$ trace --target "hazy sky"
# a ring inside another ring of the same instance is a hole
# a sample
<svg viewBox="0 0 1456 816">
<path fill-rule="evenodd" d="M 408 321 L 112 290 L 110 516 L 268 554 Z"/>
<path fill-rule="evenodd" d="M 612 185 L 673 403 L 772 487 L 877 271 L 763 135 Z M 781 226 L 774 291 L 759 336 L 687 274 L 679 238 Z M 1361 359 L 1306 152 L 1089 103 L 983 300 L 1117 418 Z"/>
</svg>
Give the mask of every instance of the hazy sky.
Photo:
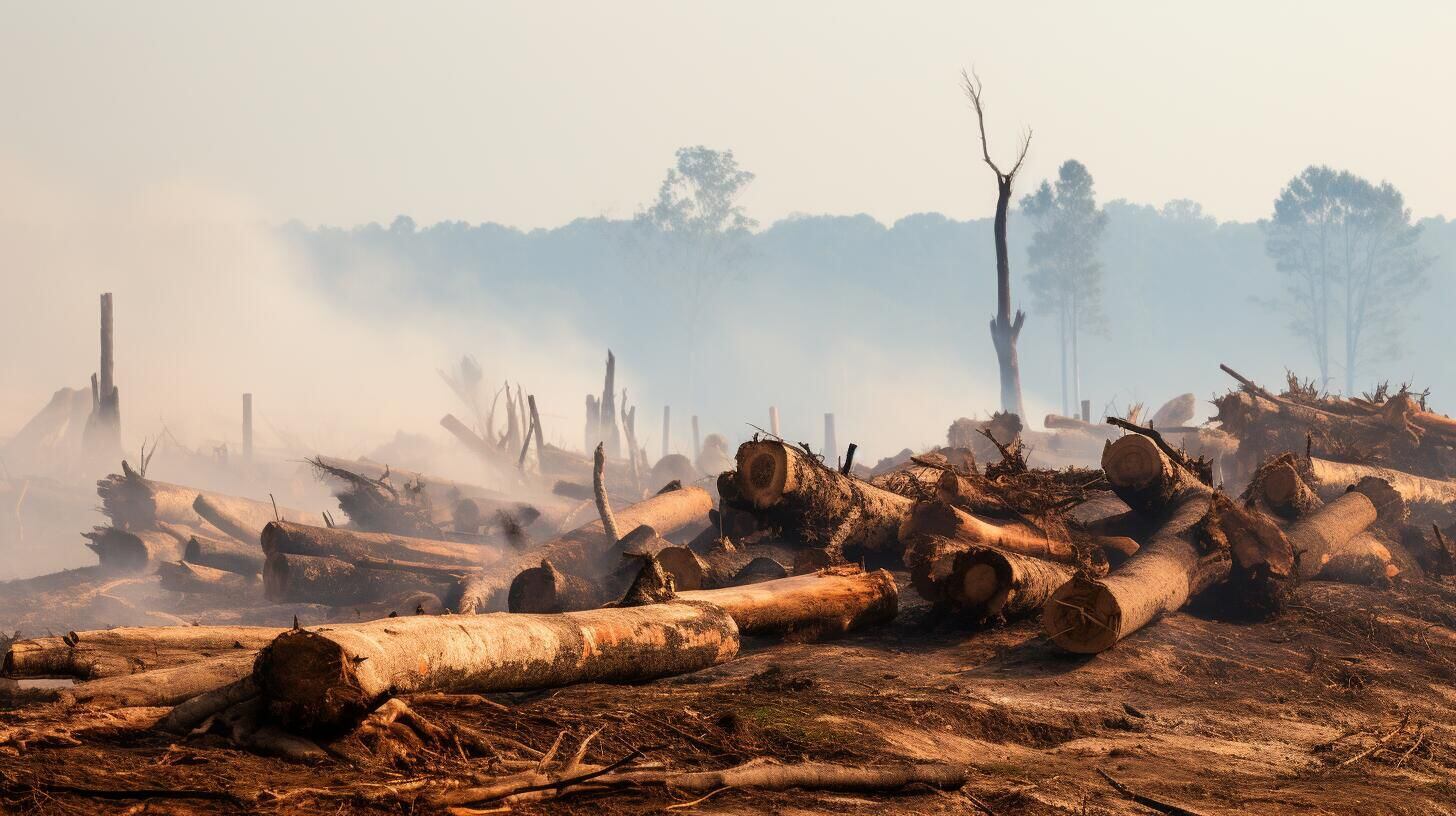
<svg viewBox="0 0 1456 816">
<path fill-rule="evenodd" d="M 927 209 L 965 218 L 989 213 L 994 193 L 957 80 L 962 66 L 976 66 L 985 82 L 994 152 L 1007 157 L 1025 125 L 1036 132 L 1023 190 L 1070 156 L 1090 165 L 1102 196 L 1154 203 L 1193 197 L 1221 219 L 1264 216 L 1279 186 L 1309 162 L 1324 162 L 1398 184 L 1417 215 L 1456 215 L 1456 173 L 1449 164 L 1456 124 L 1456 3 L 1175 3 L 531 2 L 471 3 L 0 3 L 0 163 L 104 196 L 125 197 L 157 184 L 189 184 L 245 200 L 269 217 L 348 225 L 408 213 L 424 224 L 448 218 L 550 227 L 583 215 L 628 216 L 651 196 L 676 147 L 700 143 L 733 150 L 758 177 L 747 204 L 764 223 L 792 212 L 867 213 L 886 221 Z"/>
</svg>

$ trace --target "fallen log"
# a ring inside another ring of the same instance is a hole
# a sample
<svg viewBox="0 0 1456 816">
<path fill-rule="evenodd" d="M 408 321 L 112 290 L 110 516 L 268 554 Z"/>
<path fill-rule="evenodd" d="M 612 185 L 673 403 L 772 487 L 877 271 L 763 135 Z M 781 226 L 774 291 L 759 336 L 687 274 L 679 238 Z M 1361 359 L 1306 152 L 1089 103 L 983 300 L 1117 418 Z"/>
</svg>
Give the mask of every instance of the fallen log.
<svg viewBox="0 0 1456 816">
<path fill-rule="evenodd" d="M 738 584 L 740 575 L 751 566 L 756 565 L 752 574 L 756 576 L 785 577 L 795 562 L 795 553 L 791 548 L 773 545 L 754 545 L 738 546 L 721 539 L 719 543 L 700 555 L 687 547 L 675 546 L 662 548 L 656 555 L 665 570 L 673 576 L 677 589 L 685 591 L 720 588 Z M 766 561 L 779 565 L 776 576 L 773 570 L 759 561 Z"/>
<path fill-rule="evenodd" d="M 197 515 L 228 535 L 241 542 L 257 542 L 263 529 L 268 523 L 285 518 L 290 521 L 301 522 L 307 517 L 303 512 L 280 509 L 276 514 L 272 505 L 239 498 L 199 492 L 192 504 L 192 509 Z"/>
<path fill-rule="evenodd" d="M 190 563 L 197 564 L 242 575 L 256 575 L 262 572 L 265 556 L 260 546 L 256 543 L 246 543 L 229 539 L 221 539 L 194 533 L 189 539 L 183 553 L 183 559 Z"/>
<path fill-rule="evenodd" d="M 562 573 L 594 580 L 607 574 L 616 566 L 613 560 L 618 542 L 607 535 L 600 517 L 545 544 L 538 549 L 501 560 L 466 578 L 461 589 L 458 611 L 467 614 L 507 608 L 509 586 L 520 572 L 548 559 Z M 613 512 L 618 529 L 633 530 L 645 524 L 665 536 L 704 519 L 713 504 L 710 495 L 700 487 L 686 487 L 657 495 Z"/>
<path fill-rule="evenodd" d="M 1283 577 L 1293 568 L 1291 546 L 1267 518 L 1242 511 L 1195 476 L 1189 465 L 1174 459 L 1152 438 L 1135 433 L 1107 446 L 1103 456 L 1103 470 L 1117 495 L 1132 508 L 1162 520 L 1158 528 L 1133 556 L 1112 573 L 1098 580 L 1078 575 L 1058 589 L 1043 608 L 1043 627 L 1055 644 L 1071 652 L 1099 653 L 1164 613 L 1180 610 L 1192 596 L 1229 576 L 1235 559 L 1251 575 Z"/>
<path fill-rule="evenodd" d="M 1043 629 L 1054 643 L 1071 652 L 1091 654 L 1102 652 L 1163 613 L 1180 610 L 1191 597 L 1229 574 L 1227 553 L 1205 551 L 1198 539 L 1198 528 L 1210 509 L 1210 495 L 1193 490 L 1178 503 L 1169 517 L 1133 557 L 1112 573 L 1098 580 L 1076 577 L 1057 589 L 1043 609 Z"/>
<path fill-rule="evenodd" d="M 1287 518 L 1300 518 L 1308 515 L 1323 506 L 1323 502 L 1309 486 L 1299 472 L 1297 460 L 1290 454 L 1285 454 L 1261 467 L 1255 473 L 1253 482 L 1258 485 L 1265 505 L 1278 514 Z"/>
<path fill-rule="evenodd" d="M 272 715 L 285 727 L 302 732 L 331 732 L 356 723 L 388 695 L 422 691 L 491 692 L 547 688 L 582 682 L 633 682 L 699 670 L 731 659 L 739 649 L 738 629 L 727 612 L 708 603 L 679 602 L 548 615 L 494 614 L 465 617 L 403 617 L 353 625 L 284 632 L 260 653 L 253 675 Z"/>
<path fill-rule="evenodd" d="M 1056 414 L 1047 414 L 1044 419 L 1044 427 L 1053 430 L 1062 430 L 1079 431 L 1099 439 L 1106 440 L 1115 439 L 1123 433 L 1120 429 L 1110 425 L 1090 423 L 1079 418 L 1064 416 Z"/>
<path fill-rule="evenodd" d="M 64 636 L 51 636 L 15 641 L 8 647 L 0 673 L 15 678 L 72 678 L 87 680 L 146 672 L 183 665 L 240 650 L 252 652 L 266 645 L 283 630 L 275 627 L 227 626 L 171 626 L 167 627 L 130 627 L 69 633 Z"/>
<path fill-rule="evenodd" d="M 999 616 L 1009 620 L 1039 612 L 1051 596 L 1074 575 L 1070 566 L 988 547 L 940 538 L 927 538 L 916 542 L 914 557 L 907 553 L 907 565 L 911 565 L 912 584 L 923 598 L 937 605 L 962 611 L 975 620 L 985 620 Z"/>
<path fill-rule="evenodd" d="M 1407 503 L 1429 502 L 1441 504 L 1456 503 L 1456 482 L 1423 477 L 1384 467 L 1337 462 L 1316 457 L 1308 459 L 1314 479 L 1313 488 L 1323 497 L 1332 498 L 1344 492 L 1346 488 L 1368 477 L 1379 478 L 1389 483 Z"/>
<path fill-rule="evenodd" d="M 129 531 L 113 526 L 95 528 L 92 532 L 82 534 L 88 541 L 87 546 L 95 552 L 103 569 L 118 573 L 141 573 L 155 569 L 158 564 L 182 560 L 185 544 L 176 535 L 157 529 L 140 529 Z"/>
<path fill-rule="evenodd" d="M 181 560 L 177 562 L 165 562 L 158 564 L 157 570 L 160 580 L 159 585 L 163 590 L 192 594 L 199 594 L 222 597 L 231 596 L 256 596 L 261 587 L 257 574 L 243 575 Z"/>
<path fill-rule="evenodd" d="M 444 596 L 459 580 L 459 574 L 441 574 L 437 568 L 418 570 L 403 568 L 368 568 L 330 556 L 315 556 L 273 551 L 267 557 L 263 573 L 264 597 L 275 603 L 306 602 L 340 606 L 373 602 L 405 593 L 422 591 Z"/>
<path fill-rule="evenodd" d="M 117 675 L 79 684 L 60 691 L 58 697 L 65 702 L 110 708 L 177 705 L 197 696 L 225 686 L 247 676 L 253 669 L 256 653 L 250 649 L 237 651 L 191 662 L 128 675 Z"/>
<path fill-rule="evenodd" d="M 427 539 L 381 533 L 370 533 L 284 522 L 271 522 L 263 530 L 261 537 L 262 549 L 265 554 L 282 553 L 332 558 L 356 564 L 361 564 L 380 559 L 429 564 L 488 566 L 502 561 L 503 553 L 500 548 L 488 545 Z"/>
<path fill-rule="evenodd" d="M 146 479 L 123 462 L 123 474 L 112 474 L 97 483 L 97 492 L 102 501 L 103 512 L 113 521 L 113 525 L 128 530 L 152 529 L 166 523 L 197 527 L 204 517 L 196 509 L 197 498 L 205 498 L 205 506 L 234 521 L 238 532 L 214 523 L 220 529 L 244 541 L 255 540 L 263 524 L 276 518 L 300 521 L 309 515 L 297 510 L 281 507 L 275 508 L 271 503 L 230 496 L 194 488 Z M 249 529 L 252 535 L 238 535 Z"/>
<path fill-rule="evenodd" d="M 975 545 L 995 546 L 1003 550 L 1055 561 L 1074 562 L 1077 555 L 1069 536 L 1042 531 L 1022 522 L 993 523 L 939 500 L 917 502 L 903 520 L 899 528 L 900 541 L 909 541 L 922 537 L 930 537 L 956 540 Z"/>
<path fill-rule="evenodd" d="M 912 500 L 828 468 L 802 451 L 778 441 L 745 442 L 738 450 L 733 484 L 736 501 L 760 515 L 760 526 L 777 526 L 813 545 L 826 549 L 837 558 L 847 551 L 890 551 L 898 547 L 900 526 L 912 507 Z"/>
<path fill-rule="evenodd" d="M 1160 430 L 1177 426 L 1186 426 L 1193 420 L 1197 404 L 1196 396 L 1192 393 L 1185 393 L 1169 400 L 1156 411 L 1149 420 L 1149 426 Z"/>
<path fill-rule="evenodd" d="M 508 594 L 508 608 L 511 613 L 555 613 L 593 609 L 620 595 L 620 591 L 614 594 L 602 583 L 562 573 L 548 560 L 543 560 L 540 565 L 521 571 L 512 582 Z"/>
<path fill-rule="evenodd" d="M 1289 529 L 1287 536 L 1294 549 L 1298 576 L 1304 579 L 1315 578 L 1361 584 L 1383 584 L 1399 576 L 1413 578 L 1421 576 L 1421 569 L 1404 547 L 1393 541 L 1387 543 L 1368 532 L 1380 516 L 1379 493 L 1372 499 L 1366 482 L 1310 513 Z"/>
<path fill-rule="evenodd" d="M 893 576 L 883 569 L 865 573 L 855 566 L 845 565 L 808 574 L 734 587 L 676 593 L 679 599 L 704 602 L 722 608 L 732 617 L 741 633 L 749 635 L 785 634 L 807 639 L 830 636 L 893 619 L 898 612 L 898 591 Z"/>
</svg>

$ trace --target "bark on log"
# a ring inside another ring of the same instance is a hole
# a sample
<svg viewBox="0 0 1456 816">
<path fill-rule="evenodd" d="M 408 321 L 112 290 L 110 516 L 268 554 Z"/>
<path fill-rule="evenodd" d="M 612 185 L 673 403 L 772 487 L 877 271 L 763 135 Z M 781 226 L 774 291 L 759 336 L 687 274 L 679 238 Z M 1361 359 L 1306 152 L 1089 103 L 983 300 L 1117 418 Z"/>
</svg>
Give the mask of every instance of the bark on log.
<svg viewBox="0 0 1456 816">
<path fill-rule="evenodd" d="M 844 566 L 807 574 L 735 587 L 677 593 L 679 599 L 704 602 L 724 609 L 736 623 L 739 631 L 748 635 L 786 634 L 807 639 L 834 635 L 893 619 L 898 609 L 898 590 L 892 575 L 883 569 L 864 573 L 856 567 Z"/>
<path fill-rule="evenodd" d="M 423 591 L 439 595 L 447 594 L 459 580 L 436 574 L 396 569 L 375 569 L 364 567 L 332 557 L 321 557 L 274 551 L 267 556 L 263 573 L 264 597 L 275 603 L 303 602 L 342 606 L 379 601 L 406 593 Z"/>
<path fill-rule="evenodd" d="M 282 518 L 297 522 L 303 521 L 307 515 L 297 511 L 281 509 L 275 514 L 271 505 L 244 499 L 216 494 L 197 493 L 192 505 L 194 513 L 228 535 L 242 542 L 257 542 L 266 524 Z"/>
<path fill-rule="evenodd" d="M 913 557 L 907 552 L 907 564 L 911 564 L 912 584 L 923 598 L 935 604 L 963 611 L 976 620 L 985 620 L 999 615 L 1009 620 L 1039 612 L 1051 596 L 1074 575 L 1069 566 L 1000 550 L 941 538 L 926 538 L 916 542 Z"/>
<path fill-rule="evenodd" d="M 256 654 L 250 650 L 237 650 L 236 652 L 187 663 L 134 674 L 113 676 L 76 685 L 61 692 L 59 698 L 70 702 L 110 708 L 177 705 L 197 696 L 220 688 L 247 676 L 253 669 Z"/>
<path fill-rule="evenodd" d="M 655 554 L 666 571 L 673 576 L 678 590 L 685 591 L 720 588 L 738 584 L 739 575 L 756 560 L 766 559 L 779 564 L 782 574 L 774 577 L 783 577 L 795 564 L 795 555 L 792 548 L 770 545 L 725 546 L 721 543 L 700 555 L 685 547 L 676 546 L 664 548 Z"/>
<path fill-rule="evenodd" d="M 202 594 L 221 598 L 229 596 L 237 597 L 241 596 L 256 597 L 261 589 L 261 584 L 256 574 L 244 575 L 184 561 L 164 562 L 158 565 L 157 570 L 160 580 L 159 585 L 163 590 L 194 594 Z"/>
<path fill-rule="evenodd" d="M 1299 577 L 1365 584 L 1381 584 L 1400 576 L 1415 578 L 1421 575 L 1420 568 L 1402 545 L 1394 542 L 1385 543 L 1367 530 L 1377 522 L 1379 511 L 1372 499 L 1363 492 L 1352 490 L 1313 512 L 1289 529 L 1287 535 L 1295 551 Z"/>
<path fill-rule="evenodd" d="M 368 533 L 285 522 L 272 522 L 264 528 L 261 537 L 262 549 L 266 554 L 281 553 L 334 558 L 355 564 L 367 564 L 373 560 L 384 559 L 425 564 L 489 566 L 500 562 L 504 556 L 502 550 L 494 546 L 392 535 L 384 533 Z"/>
<path fill-rule="evenodd" d="M 903 542 L 923 537 L 934 537 L 957 540 L 968 544 L 997 547 L 1007 551 L 1060 562 L 1072 562 L 1076 560 L 1076 553 L 1069 538 L 1049 535 L 1021 522 L 992 523 L 939 500 L 917 502 L 900 526 L 899 537 Z"/>
<path fill-rule="evenodd" d="M 911 509 L 912 500 L 839 473 L 811 459 L 803 452 L 776 440 L 744 443 L 738 450 L 734 486 L 738 501 L 756 510 L 761 521 L 766 521 L 838 556 L 847 551 L 890 551 L 898 546 L 900 525 Z"/>
<path fill-rule="evenodd" d="M 1332 498 L 1344 492 L 1346 488 L 1367 477 L 1373 477 L 1385 480 L 1409 503 L 1428 502 L 1443 504 L 1456 503 L 1456 481 L 1448 481 L 1418 476 L 1384 467 L 1336 462 L 1316 457 L 1309 460 L 1314 477 L 1316 491 L 1323 497 Z"/>
<path fill-rule="evenodd" d="M 1119 569 L 1097 581 L 1076 577 L 1059 588 L 1043 608 L 1043 628 L 1055 644 L 1071 652 L 1091 654 L 1102 652 L 1163 613 L 1181 609 L 1191 596 L 1229 574 L 1228 558 L 1215 555 L 1205 557 L 1197 540 L 1197 528 L 1209 511 L 1210 497 L 1199 491 L 1189 491 L 1161 528 Z"/>
<path fill-rule="evenodd" d="M 10 644 L 3 663 L 3 675 L 17 678 L 71 678 L 87 680 L 146 672 L 193 663 L 203 659 L 231 654 L 240 650 L 250 653 L 268 644 L 283 630 L 275 627 L 229 626 L 173 626 L 169 627 L 130 627 L 69 633 L 64 636 L 50 636 L 17 641 Z"/>
<path fill-rule="evenodd" d="M 139 530 L 157 527 L 160 522 L 197 527 L 203 518 L 195 508 L 197 498 L 204 497 L 209 507 L 215 507 L 237 521 L 237 532 L 215 524 L 220 529 L 244 541 L 254 540 L 264 523 L 275 518 L 273 504 L 143 478 L 123 461 L 123 473 L 110 475 L 97 483 L 97 492 L 102 501 L 103 512 L 112 519 L 114 525 L 129 530 Z M 302 520 L 309 515 L 286 507 L 278 507 L 278 516 L 290 520 Z M 251 535 L 237 534 L 252 530 Z"/>
<path fill-rule="evenodd" d="M 463 581 L 458 611 L 466 614 L 507 608 L 507 589 L 521 571 L 548 559 L 562 573 L 593 579 L 608 574 L 615 566 L 616 542 L 606 534 L 601 519 L 596 519 L 526 554 L 520 554 L 492 565 Z M 664 536 L 705 519 L 713 501 L 705 490 L 695 487 L 688 487 L 657 495 L 615 511 L 614 516 L 619 529 L 632 530 L 643 525 L 649 526 Z"/>
<path fill-rule="evenodd" d="M 1315 577 L 1322 580 L 1382 587 L 1388 586 L 1394 579 L 1419 580 L 1424 574 L 1423 569 L 1405 546 L 1399 542 L 1381 539 L 1367 531 L 1351 537 L 1336 553 L 1332 554 Z"/>
<path fill-rule="evenodd" d="M 184 549 L 183 558 L 188 562 L 243 575 L 256 575 L 262 572 L 265 556 L 259 544 L 211 537 L 200 534 L 193 534 L 189 539 Z"/>
<path fill-rule="evenodd" d="M 596 608 L 613 599 L 610 590 L 604 584 L 565 574 L 556 569 L 549 560 L 543 560 L 539 566 L 521 571 L 512 582 L 508 596 L 508 610 L 513 613 L 534 613 L 539 614 L 586 610 Z"/>
<path fill-rule="evenodd" d="M 582 682 L 630 682 L 695 671 L 732 659 L 739 647 L 738 629 L 724 609 L 706 603 L 674 602 L 630 608 L 615 608 L 552 615 L 496 614 L 467 617 L 412 617 L 285 632 L 261 652 L 253 675 L 273 714 L 285 727 L 304 732 L 336 731 L 356 722 L 388 695 L 424 691 L 489 692 L 546 688 Z"/>
<path fill-rule="evenodd" d="M 96 527 L 92 532 L 81 534 L 89 540 L 87 546 L 96 553 L 103 569 L 118 573 L 141 573 L 155 569 L 158 564 L 181 560 L 185 544 L 174 535 L 157 529 L 143 529 L 129 531 L 113 527 Z"/>
</svg>

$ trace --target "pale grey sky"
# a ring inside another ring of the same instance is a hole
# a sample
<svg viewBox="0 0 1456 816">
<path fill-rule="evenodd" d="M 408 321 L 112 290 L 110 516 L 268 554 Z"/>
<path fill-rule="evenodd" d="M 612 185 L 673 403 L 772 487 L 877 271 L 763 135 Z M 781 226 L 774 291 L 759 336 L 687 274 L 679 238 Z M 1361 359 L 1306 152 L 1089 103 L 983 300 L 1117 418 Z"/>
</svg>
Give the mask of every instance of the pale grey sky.
<svg viewBox="0 0 1456 816">
<path fill-rule="evenodd" d="M 1153 203 L 1192 197 L 1220 218 L 1252 219 L 1266 214 L 1280 185 L 1308 163 L 1322 162 L 1393 182 L 1405 192 L 1416 215 L 1456 215 L 1456 173 L 1449 164 L 1456 124 L 1456 3 L 1339 2 L 1302 3 L 638 2 L 23 3 L 0 1 L 0 169 L 107 196 L 127 197 L 159 184 L 188 184 L 245 202 L 270 218 L 346 225 L 408 213 L 424 224 L 445 218 L 550 227 L 583 215 L 627 216 L 651 196 L 676 147 L 700 143 L 733 150 L 758 175 L 747 204 L 764 223 L 792 212 L 867 213 L 885 221 L 933 209 L 961 218 L 988 214 L 994 195 L 956 79 L 962 66 L 975 66 L 985 82 L 994 152 L 1007 157 L 1022 127 L 1035 129 L 1024 189 L 1071 156 L 1093 169 L 1102 197 Z"/>
</svg>

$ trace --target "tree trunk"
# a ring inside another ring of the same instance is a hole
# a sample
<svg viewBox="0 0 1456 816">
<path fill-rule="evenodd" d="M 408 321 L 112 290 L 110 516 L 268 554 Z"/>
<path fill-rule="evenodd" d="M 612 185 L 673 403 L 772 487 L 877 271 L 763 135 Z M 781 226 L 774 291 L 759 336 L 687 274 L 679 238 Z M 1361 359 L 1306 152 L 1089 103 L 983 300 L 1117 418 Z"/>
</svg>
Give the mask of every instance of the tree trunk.
<svg viewBox="0 0 1456 816">
<path fill-rule="evenodd" d="M 1146 514 L 1155 515 L 1175 505 L 1178 498 L 1189 492 L 1207 497 L 1213 490 L 1198 480 L 1190 471 L 1169 459 L 1153 440 L 1140 434 L 1129 434 L 1120 438 L 1105 448 L 1102 459 L 1103 470 L 1115 493 L 1135 511 Z"/>
<path fill-rule="evenodd" d="M 601 419 L 602 423 L 600 441 L 604 443 L 607 455 L 612 458 L 621 458 L 621 439 L 617 425 L 617 410 L 615 392 L 615 357 L 609 348 L 607 358 L 603 392 L 600 402 Z"/>
<path fill-rule="evenodd" d="M 232 653 L 134 674 L 113 676 L 80 684 L 63 690 L 59 696 L 63 699 L 86 705 L 108 708 L 169 706 L 179 704 L 199 695 L 213 691 L 248 676 L 253 669 L 256 653 L 251 650 L 238 650 Z"/>
<path fill-rule="evenodd" d="M 263 573 L 263 586 L 265 597 L 275 603 L 302 602 L 341 606 L 379 601 L 405 593 L 422 591 L 444 596 L 459 582 L 459 576 L 444 575 L 433 571 L 425 572 L 406 569 L 370 569 L 333 557 L 308 555 L 271 551 L 267 557 Z"/>
<path fill-rule="evenodd" d="M 129 531 L 114 527 L 96 527 L 93 532 L 81 534 L 90 541 L 86 545 L 96 553 L 103 569 L 119 573 L 139 573 L 153 571 L 159 563 L 177 561 L 182 558 L 185 544 L 174 535 L 160 530 L 148 529 Z"/>
<path fill-rule="evenodd" d="M 1012 177 L 998 173 L 998 194 L 994 224 L 997 265 L 997 313 L 989 325 L 998 360 L 1001 389 L 1001 411 L 1025 417 L 1022 401 L 1016 343 L 1025 318 L 1024 313 L 1018 310 L 1013 320 L 1011 309 L 1009 257 L 1007 242 L 1007 212 L 1011 195 Z"/>
<path fill-rule="evenodd" d="M 724 546 L 720 544 L 700 555 L 686 547 L 674 546 L 661 549 L 656 555 L 663 567 L 674 579 L 676 588 L 681 591 L 722 588 L 738 584 L 740 575 L 753 564 L 755 568 L 747 577 L 765 581 L 762 576 L 785 577 L 795 562 L 795 553 L 791 548 L 771 545 Z M 762 559 L 778 564 L 778 576 L 765 564 L 754 564 Z"/>
<path fill-rule="evenodd" d="M 1197 539 L 1197 528 L 1209 511 L 1210 496 L 1193 490 L 1181 499 L 1169 518 L 1132 558 L 1107 577 L 1095 580 L 1076 577 L 1059 588 L 1043 608 L 1043 628 L 1055 644 L 1071 652 L 1091 654 L 1102 652 L 1163 613 L 1180 610 L 1191 597 L 1229 574 L 1227 553 L 1205 554 Z"/>
<path fill-rule="evenodd" d="M 614 566 L 611 561 L 617 542 L 606 534 L 601 519 L 596 519 L 529 552 L 505 559 L 467 578 L 463 583 L 458 611 L 468 614 L 506 608 L 508 587 L 522 570 L 536 566 L 543 560 L 549 560 L 562 573 L 593 580 L 606 575 Z M 686 487 L 657 495 L 615 511 L 614 515 L 619 529 L 631 530 L 646 524 L 664 536 L 706 519 L 713 502 L 707 491 L 697 487 Z"/>
<path fill-rule="evenodd" d="M 500 548 L 484 545 L 372 533 L 283 522 L 272 522 L 264 528 L 261 536 L 262 548 L 265 554 L 282 553 L 323 557 L 331 557 L 357 565 L 371 566 L 370 561 L 393 560 L 425 564 L 484 567 L 502 561 L 503 553 Z"/>
<path fill-rule="evenodd" d="M 737 502 L 760 517 L 760 526 L 779 526 L 808 543 L 828 550 L 837 559 L 847 551 L 892 551 L 898 546 L 899 527 L 914 503 L 909 499 L 840 473 L 808 458 L 802 451 L 777 441 L 748 442 L 739 447 L 733 483 Z"/>
<path fill-rule="evenodd" d="M 746 635 L 785 634 L 804 639 L 831 636 L 893 619 L 898 611 L 898 591 L 893 576 L 885 570 L 862 572 L 858 567 L 842 566 L 796 576 L 735 587 L 677 593 L 680 600 L 704 602 L 721 608 L 731 616 L 739 631 Z"/>
<path fill-rule="evenodd" d="M 157 572 L 160 577 L 160 588 L 167 591 L 214 596 L 218 599 L 227 597 L 242 598 L 256 598 L 261 587 L 257 574 L 243 575 L 202 565 L 190 563 L 185 561 L 158 563 Z"/>
<path fill-rule="evenodd" d="M 266 557 L 258 544 L 247 544 L 229 539 L 223 539 L 195 534 L 188 540 L 183 553 L 183 559 L 188 562 L 246 576 L 260 574 Z"/>
<path fill-rule="evenodd" d="M 508 594 L 508 610 L 512 613 L 558 613 L 594 609 L 620 596 L 620 592 L 613 594 L 604 582 L 592 581 L 560 572 L 546 559 L 538 566 L 522 570 L 511 583 Z M 624 585 L 618 590 L 626 590 Z"/>
<path fill-rule="evenodd" d="M 1427 478 L 1383 467 L 1335 462 L 1318 458 L 1310 458 L 1310 463 L 1315 482 L 1313 486 L 1322 497 L 1333 497 L 1343 493 L 1348 486 L 1358 483 L 1362 478 L 1373 477 L 1386 480 L 1407 503 L 1428 502 L 1442 504 L 1456 503 L 1456 482 Z"/>
<path fill-rule="evenodd" d="M 921 596 L 934 604 L 962 611 L 978 622 L 999 616 L 1011 620 L 1039 612 L 1053 593 L 1073 577 L 1073 569 L 1065 565 L 1001 550 L 938 537 L 919 539 L 912 553 L 907 552 L 906 560 L 911 569 L 912 584 Z"/>
<path fill-rule="evenodd" d="M 1050 535 L 1021 522 L 994 523 L 980 518 L 944 502 L 938 500 L 917 502 L 899 527 L 900 541 L 909 541 L 921 537 L 932 537 L 950 539 L 973 545 L 994 546 L 1007 551 L 1060 562 L 1072 562 L 1076 560 L 1076 552 L 1069 537 L 1062 535 Z"/>
<path fill-rule="evenodd" d="M 1044 417 L 1044 427 L 1048 429 L 1081 431 L 1102 439 L 1116 439 L 1122 435 L 1123 431 L 1114 426 L 1087 422 L 1075 417 L 1049 414 Z"/>
<path fill-rule="evenodd" d="M 1366 531 L 1377 521 L 1378 509 L 1369 496 L 1357 490 L 1351 490 L 1312 512 L 1289 529 L 1287 535 L 1296 554 L 1297 571 L 1300 578 L 1319 578 L 1353 583 L 1378 584 L 1400 575 L 1418 578 L 1421 569 L 1403 548 L 1393 543 L 1387 544 Z"/>
<path fill-rule="evenodd" d="M 726 611 L 706 603 L 675 602 L 630 608 L 616 608 L 548 615 L 498 614 L 463 617 L 404 617 L 361 624 L 284 632 L 261 652 L 253 675 L 273 714 L 286 727 L 305 732 L 335 731 L 354 724 L 388 695 L 424 691 L 491 692 L 547 688 L 582 682 L 634 682 L 699 670 L 731 659 L 739 649 L 738 629 Z"/>
<path fill-rule="evenodd" d="M 1262 467 L 1256 473 L 1254 478 L 1264 502 L 1271 511 L 1286 518 L 1294 519 L 1303 518 L 1323 506 L 1323 502 L 1302 478 L 1296 467 L 1296 460 L 1291 456 L 1285 456 Z"/>
<path fill-rule="evenodd" d="M 284 630 L 275 627 L 232 626 L 172 626 L 168 627 L 130 627 L 69 633 L 64 636 L 50 636 L 16 641 L 10 644 L 3 663 L 3 675 L 16 678 L 71 678 L 87 680 L 146 672 L 188 664 L 238 651 L 252 652 L 268 644 Z"/>
<path fill-rule="evenodd" d="M 257 542 L 265 525 L 282 518 L 300 523 L 310 516 L 301 512 L 282 508 L 276 513 L 271 504 L 228 496 L 198 492 L 192 504 L 192 509 L 197 516 L 204 519 L 223 532 L 242 542 Z"/>
</svg>

